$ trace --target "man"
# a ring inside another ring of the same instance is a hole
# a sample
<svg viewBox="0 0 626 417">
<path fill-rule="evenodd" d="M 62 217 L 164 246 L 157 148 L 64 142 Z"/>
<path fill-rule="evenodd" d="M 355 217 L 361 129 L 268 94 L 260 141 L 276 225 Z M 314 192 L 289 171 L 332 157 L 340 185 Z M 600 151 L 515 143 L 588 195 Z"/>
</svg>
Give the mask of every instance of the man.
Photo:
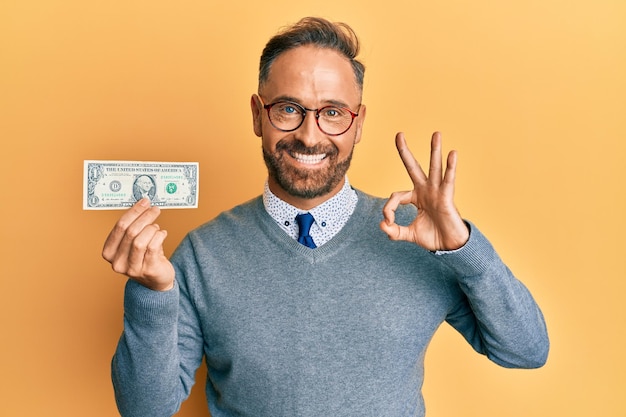
<svg viewBox="0 0 626 417">
<path fill-rule="evenodd" d="M 205 356 L 208 369 L 206 390 L 211 416 L 423 416 L 425 412 L 421 391 L 425 350 L 438 326 L 445 320 L 459 331 L 475 350 L 502 366 L 534 368 L 544 364 L 549 347 L 543 316 L 526 288 L 514 277 L 476 227 L 461 218 L 453 203 L 456 156 L 452 151 L 443 170 L 440 134 L 433 134 L 430 168 L 427 176 L 408 149 L 403 134 L 396 135 L 397 148 L 415 187 L 412 191 L 393 194 L 386 202 L 350 187 L 346 174 L 355 144 L 360 141 L 367 108 L 361 102 L 364 66 L 356 60 L 359 42 L 350 27 L 308 17 L 271 39 L 262 53 L 258 92 L 250 100 L 255 135 L 259 136 L 269 175 L 263 195 L 226 212 L 187 235 L 169 262 L 161 249 L 167 233 L 155 223 L 160 211 L 143 199 L 121 217 L 105 243 L 103 254 L 116 271 L 130 277 L 126 286 L 124 331 L 113 360 L 112 374 L 118 406 L 123 416 L 171 416 L 190 392 L 196 370 Z"/>
<path fill-rule="evenodd" d="M 135 181 L 133 185 L 133 195 L 137 202 L 143 198 L 146 198 L 152 201 L 156 194 L 156 189 L 154 181 L 150 176 L 146 175 L 140 175 Z"/>
</svg>

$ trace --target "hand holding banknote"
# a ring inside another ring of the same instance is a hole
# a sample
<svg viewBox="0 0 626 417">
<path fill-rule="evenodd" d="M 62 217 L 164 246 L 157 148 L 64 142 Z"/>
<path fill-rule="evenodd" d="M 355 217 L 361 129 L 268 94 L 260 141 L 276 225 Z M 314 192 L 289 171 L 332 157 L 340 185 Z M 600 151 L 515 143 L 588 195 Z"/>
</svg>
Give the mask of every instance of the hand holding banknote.
<svg viewBox="0 0 626 417">
<path fill-rule="evenodd" d="M 160 214 L 160 208 L 150 205 L 149 199 L 145 198 L 139 201 L 121 216 L 106 240 L 102 254 L 103 258 L 111 263 L 113 270 L 118 273 L 126 275 L 146 287 L 158 291 L 165 291 L 173 288 L 175 272 L 172 265 L 164 254 L 163 243 L 168 233 L 161 229 L 155 222 Z"/>
</svg>

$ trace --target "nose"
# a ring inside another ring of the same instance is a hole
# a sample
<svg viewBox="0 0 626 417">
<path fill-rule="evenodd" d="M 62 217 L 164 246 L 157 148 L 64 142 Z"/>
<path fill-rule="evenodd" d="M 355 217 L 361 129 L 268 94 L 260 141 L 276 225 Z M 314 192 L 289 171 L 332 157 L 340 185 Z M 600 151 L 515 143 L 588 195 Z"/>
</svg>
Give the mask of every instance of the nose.
<svg viewBox="0 0 626 417">
<path fill-rule="evenodd" d="M 317 124 L 316 115 L 315 111 L 306 111 L 306 115 L 302 124 L 295 132 L 295 138 L 302 142 L 305 146 L 309 147 L 313 147 L 318 143 L 323 140 L 324 136 L 323 131 L 322 133 Z"/>
</svg>

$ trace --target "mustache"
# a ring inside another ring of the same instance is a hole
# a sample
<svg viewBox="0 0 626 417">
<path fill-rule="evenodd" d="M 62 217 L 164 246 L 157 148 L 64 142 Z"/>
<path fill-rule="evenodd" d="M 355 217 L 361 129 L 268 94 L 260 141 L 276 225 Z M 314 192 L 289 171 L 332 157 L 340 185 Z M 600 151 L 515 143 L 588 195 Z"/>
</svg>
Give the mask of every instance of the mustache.
<svg viewBox="0 0 626 417">
<path fill-rule="evenodd" d="M 276 145 L 276 151 L 284 151 L 291 154 L 298 153 L 306 155 L 325 154 L 329 157 L 337 155 L 339 151 L 337 147 L 333 143 L 325 144 L 317 144 L 312 147 L 307 147 L 305 144 L 298 140 L 280 140 Z"/>
</svg>

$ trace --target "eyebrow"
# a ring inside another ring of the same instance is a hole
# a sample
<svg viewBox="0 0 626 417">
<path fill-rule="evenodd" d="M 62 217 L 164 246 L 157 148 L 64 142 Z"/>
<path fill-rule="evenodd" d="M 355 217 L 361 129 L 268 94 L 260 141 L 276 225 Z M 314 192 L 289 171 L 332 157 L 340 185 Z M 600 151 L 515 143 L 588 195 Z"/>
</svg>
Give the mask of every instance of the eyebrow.
<svg viewBox="0 0 626 417">
<path fill-rule="evenodd" d="M 351 109 L 351 107 L 346 103 L 339 100 L 330 99 L 322 101 L 323 105 L 319 108 L 331 105 L 337 107 L 341 107 Z M 287 95 L 282 95 L 277 97 L 272 100 L 272 103 L 275 103 L 279 101 L 288 101 L 293 102 L 305 107 L 299 99 L 295 97 Z M 356 106 L 359 107 L 359 105 Z"/>
</svg>

